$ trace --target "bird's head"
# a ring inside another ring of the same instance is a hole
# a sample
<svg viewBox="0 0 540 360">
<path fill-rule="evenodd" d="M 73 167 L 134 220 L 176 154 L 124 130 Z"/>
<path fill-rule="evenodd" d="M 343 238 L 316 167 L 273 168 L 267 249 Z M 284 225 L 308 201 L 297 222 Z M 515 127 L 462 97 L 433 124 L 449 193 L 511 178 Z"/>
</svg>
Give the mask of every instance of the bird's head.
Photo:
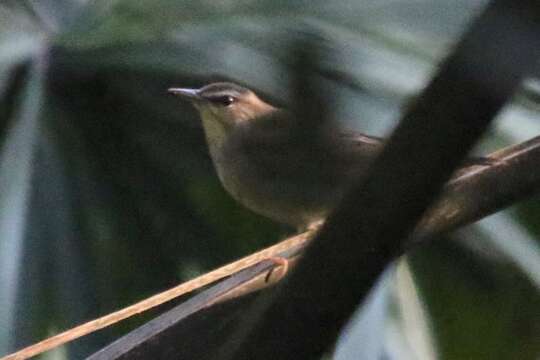
<svg viewBox="0 0 540 360">
<path fill-rule="evenodd" d="M 185 99 L 191 102 L 195 107 L 199 111 L 205 133 L 210 151 L 213 157 L 219 156 L 222 146 L 235 130 L 243 124 L 254 124 L 257 119 L 275 110 L 275 108 L 258 98 L 251 90 L 235 84 L 226 82 L 210 84 L 199 89 L 181 88 L 170 88 L 167 92 Z"/>
<path fill-rule="evenodd" d="M 217 83 L 212 83 L 199 89 L 183 88 L 170 88 L 167 92 L 185 99 L 191 102 L 199 112 L 204 123 L 211 122 L 217 122 L 226 128 L 230 128 L 247 121 L 253 120 L 274 110 L 274 107 L 264 102 L 250 90 L 236 84 L 227 82 L 221 82 Z"/>
</svg>

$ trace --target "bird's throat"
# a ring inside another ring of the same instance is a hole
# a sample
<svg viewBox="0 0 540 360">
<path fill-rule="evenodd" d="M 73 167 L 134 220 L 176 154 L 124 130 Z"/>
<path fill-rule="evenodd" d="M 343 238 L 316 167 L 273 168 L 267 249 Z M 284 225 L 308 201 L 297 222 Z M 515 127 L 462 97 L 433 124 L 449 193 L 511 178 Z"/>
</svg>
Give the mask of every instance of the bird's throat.
<svg viewBox="0 0 540 360">
<path fill-rule="evenodd" d="M 209 111 L 207 112 L 201 112 L 201 117 L 204 130 L 210 153 L 214 161 L 216 161 L 219 155 L 220 150 L 227 138 L 230 128 L 229 130 L 230 125 L 226 124 L 215 116 L 214 114 Z"/>
</svg>

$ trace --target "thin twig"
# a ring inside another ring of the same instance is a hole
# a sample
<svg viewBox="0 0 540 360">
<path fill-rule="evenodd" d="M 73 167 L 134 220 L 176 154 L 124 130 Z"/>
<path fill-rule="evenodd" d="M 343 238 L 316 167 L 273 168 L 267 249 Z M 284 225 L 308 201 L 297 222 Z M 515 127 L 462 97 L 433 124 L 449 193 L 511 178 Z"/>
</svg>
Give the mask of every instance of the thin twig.
<svg viewBox="0 0 540 360">
<path fill-rule="evenodd" d="M 447 203 L 455 201 L 455 196 L 470 189 L 477 193 L 481 193 L 471 180 L 492 178 L 500 181 L 505 177 L 504 173 L 517 174 L 519 178 L 523 179 L 523 173 L 514 168 L 520 164 L 529 168 L 536 159 L 540 142 L 540 137 L 536 137 L 528 141 L 499 150 L 489 155 L 490 158 L 496 159 L 501 162 L 493 166 L 477 168 L 472 168 L 459 176 L 449 183 L 449 187 L 439 202 L 428 212 L 415 232 L 413 239 L 423 239 L 434 234 L 450 230 L 456 227 L 472 221 L 471 219 L 487 216 L 514 201 L 520 199 L 513 196 L 502 196 L 508 200 L 502 203 L 490 204 L 489 209 L 482 205 L 482 211 L 474 207 L 475 216 L 471 215 L 471 211 L 464 211 L 471 206 L 461 203 L 459 212 L 449 212 Z M 0 360 L 25 359 L 39 354 L 113 324 L 157 306 L 238 272 L 264 260 L 281 254 L 287 250 L 306 244 L 309 234 L 305 233 L 287 239 L 277 244 L 224 266 L 118 311 L 83 324 L 23 349 L 17 352 L 2 358 Z M 522 194 L 521 188 L 535 188 L 537 181 L 533 178 L 520 184 L 509 184 L 502 188 L 498 186 L 505 193 L 512 192 L 506 188 L 515 185 L 515 190 Z M 239 291 L 217 300 L 238 295 Z M 252 285 L 248 292 L 260 288 Z"/>
<path fill-rule="evenodd" d="M 208 353 L 209 349 L 205 344 L 211 342 L 213 347 L 223 343 L 231 329 L 230 325 L 225 331 L 220 325 L 217 330 L 214 325 L 235 323 L 243 319 L 246 306 L 253 303 L 253 299 L 232 304 L 230 310 L 218 310 L 213 304 L 241 296 L 246 300 L 248 294 L 274 284 L 265 281 L 265 273 L 256 272 L 256 265 L 247 269 L 258 276 L 249 277 L 249 281 L 236 281 L 234 286 L 224 286 L 231 280 L 240 280 L 241 272 L 205 290 L 208 296 L 194 297 L 134 330 L 93 354 L 87 360 L 168 358 L 173 353 L 177 358 L 196 359 L 222 358 Z M 462 170 L 448 183 L 445 191 L 438 202 L 424 217 L 421 224 L 414 232 L 411 245 L 418 245 L 440 234 L 454 229 L 496 212 L 519 201 L 529 198 L 540 191 L 540 173 L 530 170 L 537 168 L 540 163 L 540 136 L 503 149 L 488 155 L 495 162 L 489 166 L 473 166 Z M 289 260 L 289 269 L 293 269 L 296 262 L 290 258 L 298 253 L 309 243 L 305 243 L 279 255 Z M 202 309 L 207 309 L 206 314 L 187 319 Z M 206 329 L 203 335 L 195 337 L 190 335 L 200 330 Z M 271 296 L 271 289 L 262 297 Z M 180 344 L 177 339 L 184 339 Z"/>
<path fill-rule="evenodd" d="M 308 234 L 304 233 L 285 240 L 277 244 L 222 267 L 118 311 L 78 326 L 2 358 L 0 360 L 25 359 L 39 354 L 140 313 L 198 289 L 209 284 L 236 273 L 261 261 L 281 254 L 286 250 L 303 245 L 308 241 Z M 530 166 L 532 160 L 536 159 L 537 150 L 540 145 L 540 136 L 526 142 L 499 150 L 489 155 L 490 158 L 496 159 L 501 162 L 493 166 L 476 169 L 472 168 L 450 182 L 448 190 L 434 208 L 424 217 L 413 238 L 421 239 L 434 234 L 449 230 L 471 221 L 470 211 L 462 211 L 470 207 L 461 203 L 460 211 L 449 217 L 447 202 L 454 201 L 456 195 L 475 185 L 468 179 L 496 178 L 500 181 L 504 176 L 504 172 L 517 173 L 515 169 L 505 167 L 516 165 L 512 162 L 523 163 L 525 158 L 530 159 L 523 165 Z M 491 210 L 483 208 L 484 212 L 475 208 L 475 218 L 486 216 L 506 205 L 497 203 Z M 532 184 L 516 184 L 516 191 L 523 187 L 534 187 L 535 180 L 531 178 Z M 514 200 L 514 196 L 503 196 L 510 201 Z M 497 176 L 488 173 L 497 172 Z M 258 287 L 253 287 L 248 291 L 252 291 Z M 501 166 L 507 169 L 496 169 Z"/>
<path fill-rule="evenodd" d="M 160 305 L 178 297 L 186 294 L 245 269 L 266 259 L 274 257 L 291 248 L 304 244 L 309 239 L 309 233 L 304 233 L 287 239 L 267 248 L 226 265 L 165 291 L 115 312 L 85 323 L 56 335 L 11 354 L 1 358 L 0 360 L 16 360 L 26 359 L 37 355 L 76 339 L 116 323 L 120 321 Z"/>
</svg>

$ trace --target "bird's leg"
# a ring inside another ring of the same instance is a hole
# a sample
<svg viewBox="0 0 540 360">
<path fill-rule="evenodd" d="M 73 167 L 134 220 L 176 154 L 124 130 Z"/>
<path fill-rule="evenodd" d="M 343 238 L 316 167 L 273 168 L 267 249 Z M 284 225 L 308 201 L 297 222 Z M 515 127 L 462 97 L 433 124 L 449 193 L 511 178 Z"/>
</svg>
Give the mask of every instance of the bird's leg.
<svg viewBox="0 0 540 360">
<path fill-rule="evenodd" d="M 280 269 L 278 278 L 274 281 L 277 281 L 284 277 L 288 271 L 289 267 L 289 260 L 283 257 L 277 256 L 266 259 L 276 264 L 268 273 L 265 278 L 265 282 L 268 282 L 273 274 L 275 269 Z M 325 219 L 318 219 L 320 220 L 313 221 L 306 226 L 299 228 L 299 233 L 306 233 L 307 237 L 311 239 L 315 236 L 320 229 L 324 223 Z"/>
<path fill-rule="evenodd" d="M 268 282 L 273 273 L 275 269 L 280 268 L 279 276 L 276 281 L 280 279 L 285 276 L 288 271 L 289 267 L 289 260 L 283 257 L 275 256 L 267 259 L 275 264 L 275 266 L 268 273 L 266 276 L 265 281 Z M 322 226 L 325 220 L 321 219 L 312 222 L 305 226 L 300 228 L 299 231 L 301 233 L 307 233 L 307 238 L 313 238 Z"/>
<path fill-rule="evenodd" d="M 265 278 L 265 282 L 269 282 L 276 269 L 280 269 L 278 276 L 274 281 L 278 281 L 280 280 L 287 274 L 289 266 L 289 260 L 283 257 L 275 256 L 276 257 L 271 257 L 266 260 L 268 260 L 274 263 L 275 266 L 269 271 Z"/>
</svg>

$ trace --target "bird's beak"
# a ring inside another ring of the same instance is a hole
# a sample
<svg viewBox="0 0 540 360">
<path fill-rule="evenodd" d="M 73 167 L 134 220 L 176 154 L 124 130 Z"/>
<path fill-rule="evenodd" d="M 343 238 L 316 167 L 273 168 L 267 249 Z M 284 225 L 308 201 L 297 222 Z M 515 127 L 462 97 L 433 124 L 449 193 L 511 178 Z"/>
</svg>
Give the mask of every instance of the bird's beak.
<svg viewBox="0 0 540 360">
<path fill-rule="evenodd" d="M 201 99 L 198 89 L 182 88 L 170 88 L 166 91 L 171 94 L 178 96 L 190 101 L 199 100 Z"/>
</svg>

